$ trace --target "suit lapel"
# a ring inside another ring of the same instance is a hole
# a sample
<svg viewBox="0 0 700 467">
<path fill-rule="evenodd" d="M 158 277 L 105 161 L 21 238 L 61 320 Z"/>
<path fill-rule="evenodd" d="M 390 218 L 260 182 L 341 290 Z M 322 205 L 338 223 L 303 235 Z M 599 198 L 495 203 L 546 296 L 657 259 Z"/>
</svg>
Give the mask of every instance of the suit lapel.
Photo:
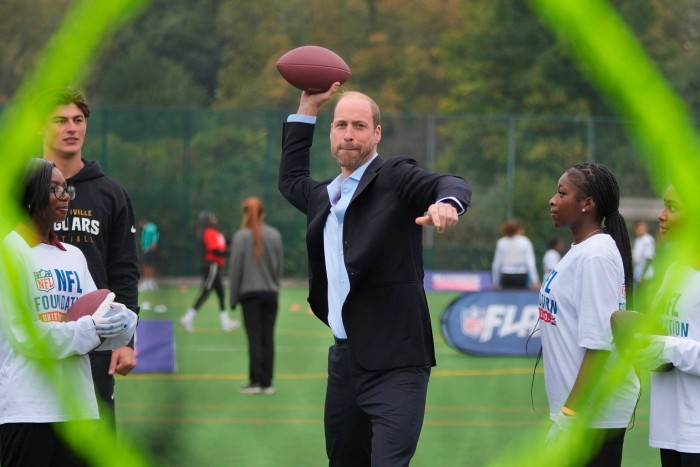
<svg viewBox="0 0 700 467">
<path fill-rule="evenodd" d="M 363 175 L 357 188 L 352 197 L 351 202 L 354 201 L 377 175 L 380 169 L 384 162 L 384 160 L 378 155 L 370 164 Z"/>
</svg>

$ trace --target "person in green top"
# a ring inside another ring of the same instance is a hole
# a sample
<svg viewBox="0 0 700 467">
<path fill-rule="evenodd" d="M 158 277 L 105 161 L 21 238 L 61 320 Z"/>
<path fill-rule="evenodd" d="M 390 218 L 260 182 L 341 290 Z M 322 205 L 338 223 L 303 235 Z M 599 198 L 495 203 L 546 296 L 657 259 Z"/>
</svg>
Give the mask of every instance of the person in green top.
<svg viewBox="0 0 700 467">
<path fill-rule="evenodd" d="M 142 279 L 139 288 L 140 291 L 157 290 L 156 271 L 156 264 L 159 257 L 159 233 L 157 225 L 151 221 L 144 219 L 139 222 L 141 230 L 140 244 L 141 254 L 141 261 Z"/>
</svg>

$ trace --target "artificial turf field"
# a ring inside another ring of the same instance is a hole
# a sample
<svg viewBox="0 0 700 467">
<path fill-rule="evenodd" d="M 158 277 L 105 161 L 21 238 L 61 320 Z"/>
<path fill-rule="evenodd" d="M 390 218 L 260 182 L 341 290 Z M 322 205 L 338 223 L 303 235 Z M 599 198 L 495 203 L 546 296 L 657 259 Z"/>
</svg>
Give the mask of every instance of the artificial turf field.
<svg viewBox="0 0 700 467">
<path fill-rule="evenodd" d="M 276 330 L 275 395 L 241 395 L 237 390 L 247 383 L 247 346 L 243 328 L 225 335 L 219 327 L 216 299 L 213 295 L 199 312 L 192 335 L 185 333 L 177 320 L 193 302 L 198 289 L 197 285 L 161 285 L 157 291 L 141 292 L 141 303 L 164 304 L 169 308 L 165 314 L 142 309 L 141 320 L 171 320 L 175 322 L 177 372 L 172 374 L 132 374 L 127 377 L 118 377 L 116 391 L 118 430 L 120 437 L 131 440 L 151 455 L 153 465 L 271 467 L 302 467 L 327 465 L 323 432 L 323 408 L 327 351 L 332 342 L 330 330 L 306 310 L 306 288 L 289 286 L 282 289 Z M 423 430 L 412 465 L 418 467 L 465 466 L 487 465 L 508 450 L 519 449 L 522 453 L 522 465 L 536 465 L 548 422 L 541 363 L 537 370 L 531 398 L 531 385 L 535 358 L 477 357 L 464 354 L 450 347 L 443 339 L 439 328 L 442 311 L 458 293 L 428 293 L 432 316 L 438 365 L 432 371 Z M 645 379 L 634 428 L 627 432 L 623 466 L 659 466 L 658 451 L 648 447 L 648 383 Z M 240 320 L 240 308 L 230 315 Z"/>
</svg>

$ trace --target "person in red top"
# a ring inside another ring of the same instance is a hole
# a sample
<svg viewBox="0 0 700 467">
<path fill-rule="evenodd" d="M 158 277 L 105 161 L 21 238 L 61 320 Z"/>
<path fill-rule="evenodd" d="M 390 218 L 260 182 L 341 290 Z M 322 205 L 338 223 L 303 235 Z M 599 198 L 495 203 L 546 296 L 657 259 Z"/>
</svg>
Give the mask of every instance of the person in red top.
<svg viewBox="0 0 700 467">
<path fill-rule="evenodd" d="M 203 211 L 200 215 L 200 236 L 204 263 L 202 269 L 203 278 L 202 289 L 193 307 L 188 309 L 185 315 L 180 319 L 180 323 L 187 332 L 193 332 L 193 326 L 194 320 L 199 310 L 209 297 L 213 289 L 216 293 L 219 304 L 221 327 L 224 332 L 230 332 L 240 327 L 240 322 L 229 317 L 224 300 L 224 291 L 221 276 L 221 271 L 224 265 L 226 256 L 228 255 L 226 238 L 218 229 L 218 218 L 213 212 Z"/>
</svg>

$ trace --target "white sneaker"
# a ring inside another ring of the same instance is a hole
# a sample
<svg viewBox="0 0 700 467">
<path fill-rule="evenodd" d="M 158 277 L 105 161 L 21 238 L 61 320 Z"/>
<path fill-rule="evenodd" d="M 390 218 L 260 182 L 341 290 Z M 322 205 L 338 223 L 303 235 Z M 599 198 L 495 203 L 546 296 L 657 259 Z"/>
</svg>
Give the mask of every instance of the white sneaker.
<svg viewBox="0 0 700 467">
<path fill-rule="evenodd" d="M 143 302 L 140 307 L 141 310 L 151 310 L 152 306 L 151 303 L 146 301 L 147 302 Z"/>
<path fill-rule="evenodd" d="M 230 332 L 240 327 L 240 322 L 236 320 L 231 319 L 226 311 L 222 311 L 220 314 L 220 319 L 222 330 L 225 332 Z"/>
<path fill-rule="evenodd" d="M 225 332 L 231 332 L 239 328 L 240 328 L 241 325 L 239 321 L 228 318 L 226 322 L 222 322 L 222 330 Z"/>
<path fill-rule="evenodd" d="M 262 394 L 269 395 L 273 395 L 275 392 L 275 388 L 272 386 L 267 386 L 269 387 L 264 387 L 260 388 L 260 393 Z"/>
<path fill-rule="evenodd" d="M 186 332 L 191 333 L 193 332 L 193 325 L 194 317 L 196 316 L 196 312 L 190 308 L 185 315 L 181 317 L 180 322 Z"/>
<path fill-rule="evenodd" d="M 249 385 L 244 386 L 239 389 L 239 393 L 244 394 L 259 394 L 263 391 L 262 390 L 260 386 L 254 385 L 249 384 Z"/>
<path fill-rule="evenodd" d="M 159 304 L 154 307 L 153 311 L 159 313 L 164 313 L 168 311 L 168 309 L 166 305 L 162 304 Z"/>
</svg>

